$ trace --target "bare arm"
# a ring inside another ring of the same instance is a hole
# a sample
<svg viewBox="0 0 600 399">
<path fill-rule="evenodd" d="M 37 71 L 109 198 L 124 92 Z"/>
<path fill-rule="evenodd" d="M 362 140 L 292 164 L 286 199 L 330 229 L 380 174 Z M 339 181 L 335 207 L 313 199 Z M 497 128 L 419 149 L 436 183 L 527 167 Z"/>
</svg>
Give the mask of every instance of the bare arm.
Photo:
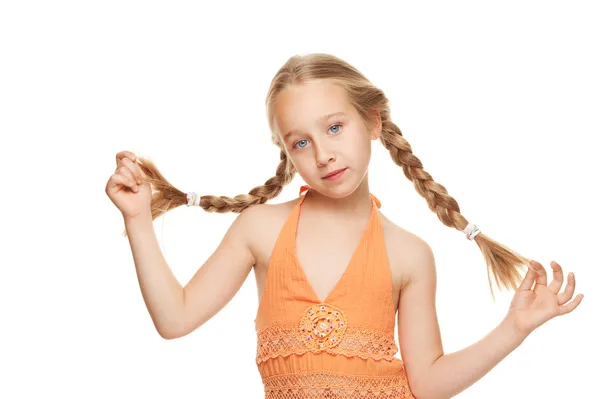
<svg viewBox="0 0 600 399">
<path fill-rule="evenodd" d="M 427 376 L 428 370 L 433 363 L 444 354 L 435 304 L 436 282 L 436 274 L 432 252 L 428 244 L 416 236 L 410 234 L 410 238 L 406 245 L 392 247 L 403 251 L 402 255 L 397 257 L 402 263 L 394 266 L 410 271 L 410 279 L 400 293 L 398 311 L 398 337 L 402 359 L 404 363 L 411 390 L 417 399 L 427 397 L 423 391 L 427 389 L 430 382 Z"/>
<path fill-rule="evenodd" d="M 207 321 L 225 306 L 239 290 L 254 264 L 254 259 L 249 247 L 247 239 L 253 216 L 257 211 L 258 205 L 244 210 L 233 222 L 217 249 L 198 271 L 186 286 L 182 287 L 173 274 L 162 254 L 155 234 L 150 215 L 140 215 L 132 219 L 126 219 L 125 224 L 134 259 L 138 279 L 142 295 L 156 329 L 162 338 L 169 339 L 177 338 L 189 334 Z"/>
<path fill-rule="evenodd" d="M 451 398 L 475 383 L 485 375 L 495 366 L 522 343 L 526 337 L 521 334 L 505 319 L 487 335 L 476 343 L 456 352 L 440 357 L 429 369 L 425 375 L 425 384 L 420 388 L 422 389 L 420 398 Z"/>
<path fill-rule="evenodd" d="M 439 326 L 435 306 L 436 276 L 434 256 L 430 247 L 424 242 L 420 242 L 413 251 L 412 259 L 414 272 L 411 280 L 401 293 L 399 320 L 399 341 L 411 389 L 417 399 L 437 399 L 453 397 L 478 381 L 511 352 L 523 342 L 526 336 L 520 334 L 506 318 L 486 336 L 476 343 L 459 351 L 448 354 L 443 354 Z"/>
</svg>

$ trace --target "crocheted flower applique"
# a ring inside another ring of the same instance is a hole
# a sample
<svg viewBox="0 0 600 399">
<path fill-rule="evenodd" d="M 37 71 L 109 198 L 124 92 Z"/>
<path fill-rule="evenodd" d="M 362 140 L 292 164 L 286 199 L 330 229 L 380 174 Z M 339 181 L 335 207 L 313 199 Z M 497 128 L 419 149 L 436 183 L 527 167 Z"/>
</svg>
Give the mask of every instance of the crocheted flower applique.
<svg viewBox="0 0 600 399">
<path fill-rule="evenodd" d="M 341 309 L 327 304 L 321 303 L 321 304 L 309 306 L 303 313 L 299 325 L 299 330 L 303 342 L 311 351 L 320 352 L 338 345 L 345 333 L 347 326 L 346 316 Z"/>
</svg>

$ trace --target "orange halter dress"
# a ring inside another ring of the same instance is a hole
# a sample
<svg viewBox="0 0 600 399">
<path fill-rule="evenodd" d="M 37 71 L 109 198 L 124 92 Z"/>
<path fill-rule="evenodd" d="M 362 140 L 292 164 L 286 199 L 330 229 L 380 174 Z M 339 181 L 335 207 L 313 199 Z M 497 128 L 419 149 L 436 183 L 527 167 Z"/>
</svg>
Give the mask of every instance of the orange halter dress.
<svg viewBox="0 0 600 399">
<path fill-rule="evenodd" d="M 395 306 L 393 302 L 392 281 L 379 213 L 380 201 L 372 194 L 372 212 L 366 229 L 344 273 L 325 300 L 320 301 L 309 283 L 296 255 L 296 234 L 301 206 L 306 196 L 302 197 L 288 217 L 277 239 L 268 267 L 264 290 L 259 303 L 255 321 L 257 340 L 256 362 L 264 387 L 265 398 L 274 399 L 360 398 L 365 399 L 414 399 L 408 384 L 403 361 L 393 355 L 399 352 L 394 339 L 395 317 Z M 309 186 L 301 186 L 300 195 L 309 190 Z"/>
</svg>

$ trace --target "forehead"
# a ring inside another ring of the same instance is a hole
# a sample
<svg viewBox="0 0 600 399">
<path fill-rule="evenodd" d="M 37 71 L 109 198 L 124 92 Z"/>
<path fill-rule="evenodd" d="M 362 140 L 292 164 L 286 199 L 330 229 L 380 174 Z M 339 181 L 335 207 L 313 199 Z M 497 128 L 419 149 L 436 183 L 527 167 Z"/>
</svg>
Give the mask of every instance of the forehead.
<svg viewBox="0 0 600 399">
<path fill-rule="evenodd" d="M 277 97 L 274 109 L 274 118 L 275 126 L 278 132 L 282 136 L 291 129 L 307 129 L 322 122 L 323 116 L 333 113 L 339 112 L 352 113 L 352 107 L 348 100 L 347 94 L 341 86 L 323 80 L 319 80 L 300 85 L 293 85 L 280 92 Z"/>
</svg>

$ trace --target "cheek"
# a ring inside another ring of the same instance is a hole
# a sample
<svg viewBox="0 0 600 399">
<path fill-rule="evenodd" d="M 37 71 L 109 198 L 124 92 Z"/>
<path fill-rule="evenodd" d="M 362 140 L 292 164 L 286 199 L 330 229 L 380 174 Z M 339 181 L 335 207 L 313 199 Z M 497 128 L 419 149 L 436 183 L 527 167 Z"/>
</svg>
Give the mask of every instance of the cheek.
<svg viewBox="0 0 600 399">
<path fill-rule="evenodd" d="M 314 173 L 314 171 L 316 168 L 310 165 L 309 162 L 304 161 L 304 162 L 301 161 L 297 163 L 297 170 L 299 174 L 303 177 L 309 176 Z"/>
<path fill-rule="evenodd" d="M 348 150 L 352 155 L 352 159 L 353 159 L 356 166 L 364 166 L 369 162 L 371 154 L 371 142 L 363 131 L 353 136 L 353 140 L 349 143 Z"/>
<path fill-rule="evenodd" d="M 307 175 L 310 170 L 311 166 L 310 165 L 310 161 L 307 156 L 303 153 L 304 154 L 300 154 L 288 155 L 288 156 L 295 170 L 302 176 Z"/>
</svg>

